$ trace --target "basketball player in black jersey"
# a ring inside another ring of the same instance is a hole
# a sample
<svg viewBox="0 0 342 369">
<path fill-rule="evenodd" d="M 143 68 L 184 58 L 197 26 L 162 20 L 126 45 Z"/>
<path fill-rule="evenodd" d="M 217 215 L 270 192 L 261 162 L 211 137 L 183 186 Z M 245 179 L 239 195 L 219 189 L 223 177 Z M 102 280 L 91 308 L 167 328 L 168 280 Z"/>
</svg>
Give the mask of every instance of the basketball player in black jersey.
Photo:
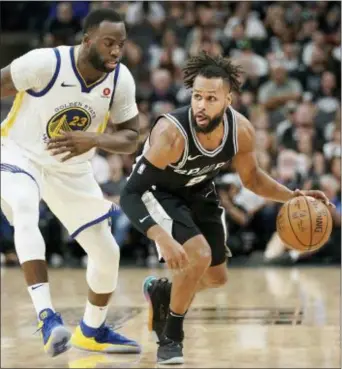
<svg viewBox="0 0 342 369">
<path fill-rule="evenodd" d="M 259 195 L 278 202 L 285 202 L 295 196 L 308 195 L 329 203 L 327 197 L 321 191 L 292 191 L 275 181 L 258 167 L 255 151 L 255 135 L 253 127 L 246 118 L 231 108 L 233 90 L 239 91 L 239 80 L 240 68 L 233 65 L 229 60 L 222 57 L 211 57 L 204 53 L 189 59 L 184 70 L 186 87 L 192 89 L 191 106 L 186 106 L 159 117 L 152 127 L 141 157 L 137 158 L 137 163 L 121 195 L 121 206 L 135 227 L 156 243 L 160 256 L 174 272 L 171 284 L 167 279 L 146 278 L 144 285 L 144 292 L 150 303 L 150 325 L 159 337 L 157 361 L 162 364 L 180 364 L 184 362 L 182 350 L 183 332 L 183 319 L 196 292 L 206 288 L 222 286 L 227 280 L 227 258 L 229 251 L 226 245 L 224 210 L 220 207 L 213 180 L 223 165 L 232 160 L 235 167 L 245 187 Z"/>
</svg>

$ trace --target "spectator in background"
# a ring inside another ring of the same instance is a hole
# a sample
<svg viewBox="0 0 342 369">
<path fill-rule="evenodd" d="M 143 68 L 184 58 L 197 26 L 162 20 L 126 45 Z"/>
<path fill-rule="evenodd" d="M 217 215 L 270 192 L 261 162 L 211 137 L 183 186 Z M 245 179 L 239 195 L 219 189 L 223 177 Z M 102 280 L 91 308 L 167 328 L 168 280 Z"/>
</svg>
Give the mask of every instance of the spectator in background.
<svg viewBox="0 0 342 369">
<path fill-rule="evenodd" d="M 341 182 L 341 157 L 340 155 L 338 156 L 333 156 L 330 162 L 330 168 L 329 166 L 330 171 L 335 178 L 340 184 Z M 341 193 L 340 196 L 341 198 Z"/>
<path fill-rule="evenodd" d="M 47 47 L 55 47 L 61 45 L 73 45 L 74 43 L 75 37 L 82 29 L 80 20 L 73 15 L 73 11 L 71 3 L 67 2 L 61 2 L 57 4 L 56 17 L 49 20 L 46 29 L 46 33 L 44 37 L 44 45 Z"/>
<path fill-rule="evenodd" d="M 126 179 L 123 172 L 123 163 L 120 155 L 114 154 L 107 157 L 110 170 L 110 178 L 107 182 L 102 184 L 101 188 L 106 198 L 116 204 L 119 204 L 119 199 L 120 193 L 126 183 Z M 124 213 L 121 211 L 114 214 L 112 218 L 112 228 L 114 237 L 119 246 L 122 247 L 127 239 L 128 232 L 130 227 L 130 223 L 128 219 Z"/>
<path fill-rule="evenodd" d="M 278 141 L 281 148 L 285 148 L 300 151 L 306 151 L 307 146 L 305 145 L 309 145 L 312 149 L 321 151 L 323 143 L 323 133 L 317 130 L 314 125 L 315 117 L 316 112 L 313 107 L 309 104 L 301 103 L 296 109 L 290 116 L 291 121 L 288 119 L 289 126 L 283 130 L 283 132 Z"/>
<path fill-rule="evenodd" d="M 313 52 L 316 50 L 324 50 L 326 47 L 326 43 L 325 34 L 322 32 L 317 30 L 313 33 L 311 41 L 310 41 L 304 46 L 303 50 L 302 59 L 305 65 L 307 66 L 311 65 Z"/>
<path fill-rule="evenodd" d="M 286 69 L 280 61 L 271 63 L 270 67 L 271 71 L 271 80 L 261 85 L 259 92 L 258 99 L 259 103 L 263 104 L 267 110 L 272 114 L 271 122 L 278 123 L 285 117 L 285 104 L 290 101 L 297 101 L 301 97 L 302 89 L 301 85 L 298 80 L 288 77 Z"/>
<path fill-rule="evenodd" d="M 168 70 L 164 69 L 157 69 L 152 71 L 151 81 L 152 85 L 152 91 L 149 97 L 149 102 L 153 110 L 153 104 L 160 102 L 167 102 L 176 105 L 177 103 L 175 96 L 175 92 L 176 92 L 172 83 L 172 79 L 171 74 Z"/>
<path fill-rule="evenodd" d="M 319 93 L 321 86 L 321 78 L 323 73 L 327 67 L 327 57 L 325 52 L 321 49 L 315 48 L 312 53 L 311 62 L 310 66 L 300 66 L 297 75 L 305 91 L 310 92 L 315 95 Z"/>
<path fill-rule="evenodd" d="M 251 79 L 263 77 L 268 74 L 268 64 L 267 60 L 253 51 L 251 42 L 247 39 L 243 39 L 236 43 L 236 49 L 232 56 L 231 53 L 232 58 L 236 64 L 241 65 L 245 74 Z"/>
<path fill-rule="evenodd" d="M 252 248 L 252 242 L 246 242 L 246 237 L 244 237 L 244 231 L 249 222 L 248 210 L 242 204 L 237 204 L 236 199 L 237 194 L 240 192 L 242 186 L 238 175 L 234 174 L 225 174 L 217 183 L 217 187 L 221 202 L 222 205 L 226 212 L 225 219 L 228 232 L 228 236 L 227 243 L 230 249 L 235 256 L 248 253 Z"/>
<path fill-rule="evenodd" d="M 185 50 L 178 45 L 177 37 L 174 31 L 170 28 L 166 29 L 163 35 L 161 45 L 155 44 L 151 46 L 149 51 L 150 55 L 150 68 L 153 69 L 161 67 L 166 67 L 167 64 L 172 64 L 174 68 L 180 68 L 184 65 L 186 55 Z"/>
<path fill-rule="evenodd" d="M 332 140 L 324 144 L 323 149 L 324 155 L 327 160 L 331 160 L 334 156 L 335 157 L 341 156 L 341 126 L 336 126 L 332 134 Z"/>
<path fill-rule="evenodd" d="M 256 12 L 251 11 L 251 1 L 243 1 L 241 2 L 235 2 L 235 10 L 233 16 L 229 18 L 229 19 L 224 29 L 224 34 L 228 39 L 231 38 L 234 32 L 234 28 L 238 25 L 244 25 L 245 30 L 244 34 L 247 38 L 251 38 L 262 39 L 266 38 L 267 34 L 265 27 L 261 20 L 259 18 Z"/>
<path fill-rule="evenodd" d="M 321 86 L 320 90 L 315 97 L 315 102 L 318 108 L 323 112 L 328 115 L 331 120 L 338 109 L 340 101 L 340 92 L 337 88 L 337 84 L 335 75 L 329 71 L 324 71 L 322 75 L 321 82 Z"/>
</svg>

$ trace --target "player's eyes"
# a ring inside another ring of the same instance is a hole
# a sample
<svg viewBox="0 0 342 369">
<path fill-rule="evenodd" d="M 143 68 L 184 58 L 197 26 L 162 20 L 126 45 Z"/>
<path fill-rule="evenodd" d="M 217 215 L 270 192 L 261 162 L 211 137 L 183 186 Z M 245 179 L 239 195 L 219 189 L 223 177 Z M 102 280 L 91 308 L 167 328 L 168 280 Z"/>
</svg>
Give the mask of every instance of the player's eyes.
<svg viewBox="0 0 342 369">
<path fill-rule="evenodd" d="M 210 96 L 209 99 L 210 102 L 212 102 L 216 101 L 216 98 L 212 96 Z"/>
<path fill-rule="evenodd" d="M 198 94 L 195 94 L 194 97 L 197 101 L 198 100 L 202 97 Z"/>
</svg>

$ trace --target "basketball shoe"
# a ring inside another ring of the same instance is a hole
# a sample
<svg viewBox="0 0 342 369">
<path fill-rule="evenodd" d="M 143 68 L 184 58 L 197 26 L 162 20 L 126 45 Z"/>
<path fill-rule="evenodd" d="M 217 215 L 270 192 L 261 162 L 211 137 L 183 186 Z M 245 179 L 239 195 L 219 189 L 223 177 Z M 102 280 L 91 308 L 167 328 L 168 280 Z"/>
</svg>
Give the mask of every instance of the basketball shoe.
<svg viewBox="0 0 342 369">
<path fill-rule="evenodd" d="M 182 364 L 184 363 L 183 350 L 183 346 L 182 342 L 177 342 L 170 339 L 164 336 L 158 343 L 159 346 L 157 352 L 157 363 L 160 364 L 169 365 Z"/>
<path fill-rule="evenodd" d="M 168 313 L 169 309 L 171 292 L 171 283 L 165 278 L 158 279 L 153 276 L 149 276 L 144 280 L 143 285 L 143 291 L 145 298 L 149 304 L 149 314 L 148 327 L 149 331 L 154 331 L 160 342 L 162 339 L 162 334 L 165 326 Z"/>
<path fill-rule="evenodd" d="M 141 349 L 138 343 L 123 336 L 111 329 L 104 323 L 98 328 L 92 328 L 86 325 L 82 320 L 72 336 L 71 340 L 71 344 L 75 347 L 83 350 L 106 353 L 140 353 Z"/>
<path fill-rule="evenodd" d="M 64 326 L 62 319 L 59 313 L 55 313 L 50 309 L 45 309 L 40 312 L 39 317 L 38 331 L 41 331 L 42 336 L 44 345 L 44 349 L 47 354 L 53 357 L 58 355 L 66 351 L 71 348 L 70 341 L 71 336 L 71 332 Z"/>
</svg>

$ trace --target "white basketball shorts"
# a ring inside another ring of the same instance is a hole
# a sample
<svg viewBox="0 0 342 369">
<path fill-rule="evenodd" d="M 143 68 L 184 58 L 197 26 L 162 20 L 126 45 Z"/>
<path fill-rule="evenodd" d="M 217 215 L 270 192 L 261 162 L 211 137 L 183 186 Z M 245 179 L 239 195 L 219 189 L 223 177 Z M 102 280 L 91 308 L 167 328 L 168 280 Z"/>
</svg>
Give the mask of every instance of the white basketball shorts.
<svg viewBox="0 0 342 369">
<path fill-rule="evenodd" d="M 19 147 L 10 141 L 5 144 L 1 143 L 1 203 L 2 211 L 8 220 L 12 225 L 12 210 L 10 205 L 12 197 L 17 195 L 16 191 L 11 191 L 11 186 L 17 180 L 19 175 L 25 175 L 31 178 L 35 182 L 39 192 L 40 198 L 44 200 L 51 210 L 62 223 L 74 239 L 82 230 L 83 230 L 110 217 L 115 212 L 120 208 L 104 198 L 101 190 L 94 177 L 90 164 L 82 166 L 83 171 L 71 172 L 63 171 L 63 165 L 59 165 L 58 169 L 50 167 L 45 167 L 34 162 L 25 156 L 25 152 Z"/>
</svg>

